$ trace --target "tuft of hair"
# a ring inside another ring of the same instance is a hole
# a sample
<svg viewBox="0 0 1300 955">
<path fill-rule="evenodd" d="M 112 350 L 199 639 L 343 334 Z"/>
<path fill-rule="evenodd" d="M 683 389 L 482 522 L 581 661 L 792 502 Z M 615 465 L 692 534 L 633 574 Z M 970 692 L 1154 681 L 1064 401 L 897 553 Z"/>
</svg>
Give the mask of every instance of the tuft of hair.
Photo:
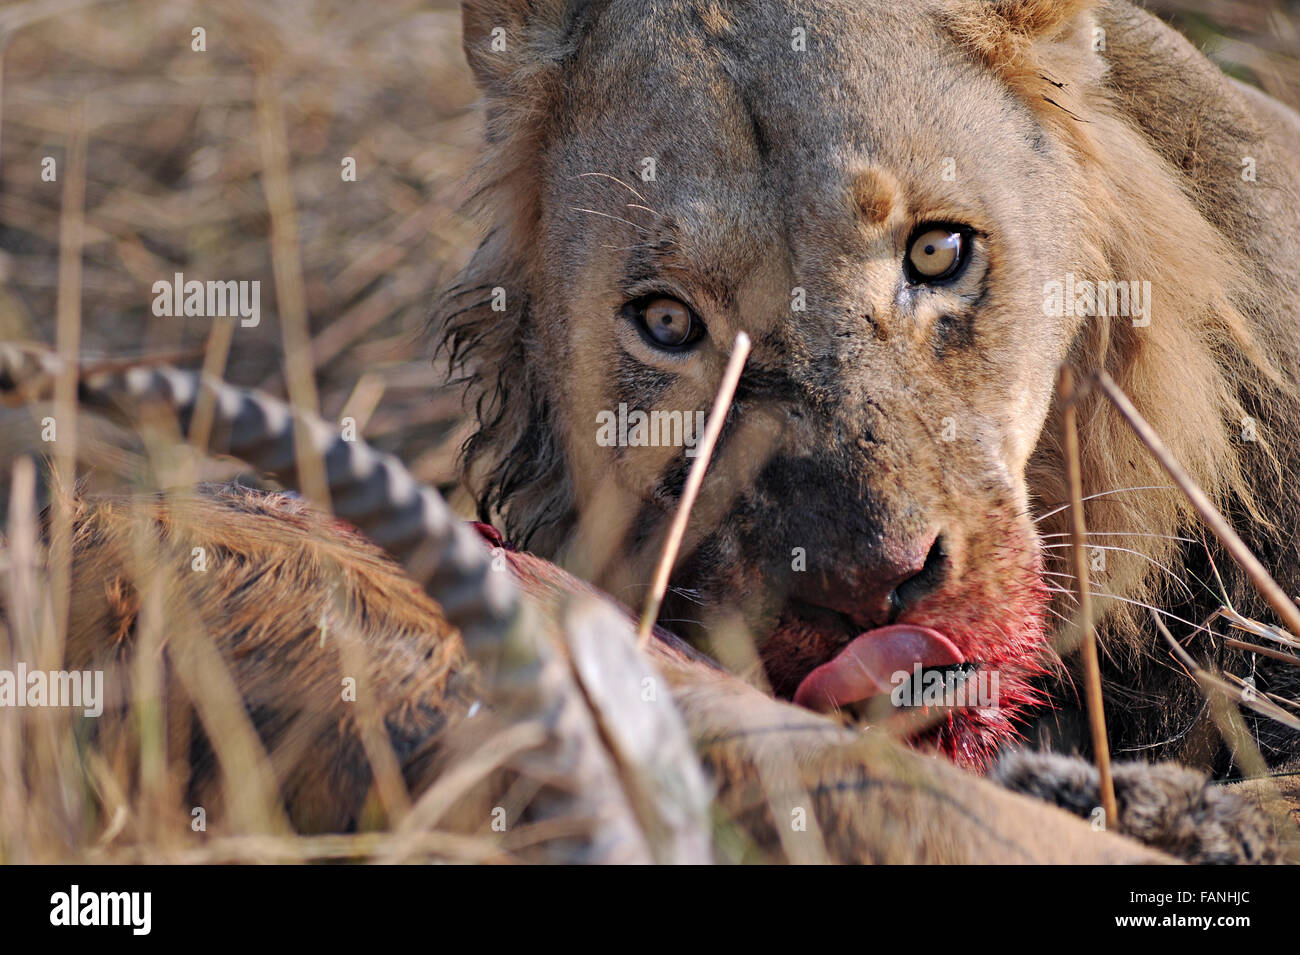
<svg viewBox="0 0 1300 955">
<path fill-rule="evenodd" d="M 1094 55 L 1098 27 L 1092 13 L 1097 0 L 960 0 L 945 11 L 941 21 L 958 46 L 999 75 L 1003 81 L 1020 93 L 1027 104 L 1042 118 L 1070 134 L 1079 117 L 1075 108 L 1079 91 L 1096 82 L 1104 71 L 1103 61 Z"/>
</svg>

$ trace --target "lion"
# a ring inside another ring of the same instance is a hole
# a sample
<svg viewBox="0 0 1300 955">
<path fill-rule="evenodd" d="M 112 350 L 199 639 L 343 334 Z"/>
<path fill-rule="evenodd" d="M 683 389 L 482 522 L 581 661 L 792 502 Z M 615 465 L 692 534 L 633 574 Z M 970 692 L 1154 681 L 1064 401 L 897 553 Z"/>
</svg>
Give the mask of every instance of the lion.
<svg viewBox="0 0 1300 955">
<path fill-rule="evenodd" d="M 659 616 L 665 626 L 718 653 L 718 632 L 747 631 L 757 648 L 746 673 L 778 697 L 824 711 L 864 712 L 889 689 L 891 675 L 924 666 L 998 675 L 998 706 L 956 711 L 921 741 L 976 769 L 1028 735 L 1059 751 L 1089 753 L 1069 656 L 1074 593 L 1058 369 L 1110 375 L 1289 594 L 1300 593 L 1294 528 L 1300 511 L 1294 424 L 1299 419 L 1300 115 L 1223 74 L 1170 27 L 1123 0 L 820 0 L 813 2 L 466 0 L 464 50 L 484 95 L 488 140 L 475 200 L 488 234 L 433 314 L 450 365 L 464 375 L 479 423 L 463 459 L 481 514 L 521 547 L 557 561 L 634 605 L 644 593 L 693 459 L 650 415 L 707 411 L 738 331 L 754 341 Z M 1108 731 L 1115 752 L 1173 759 L 1224 776 L 1238 765 L 1214 729 L 1198 685 L 1172 662 L 1149 614 L 1156 613 L 1205 666 L 1247 678 L 1259 692 L 1295 699 L 1295 664 L 1229 647 L 1201 623 L 1222 606 L 1266 618 L 1267 609 L 1111 403 L 1094 390 L 1078 398 L 1085 515 L 1099 620 Z M 1272 765 L 1300 755 L 1300 734 L 1253 718 L 1254 741 Z"/>
</svg>

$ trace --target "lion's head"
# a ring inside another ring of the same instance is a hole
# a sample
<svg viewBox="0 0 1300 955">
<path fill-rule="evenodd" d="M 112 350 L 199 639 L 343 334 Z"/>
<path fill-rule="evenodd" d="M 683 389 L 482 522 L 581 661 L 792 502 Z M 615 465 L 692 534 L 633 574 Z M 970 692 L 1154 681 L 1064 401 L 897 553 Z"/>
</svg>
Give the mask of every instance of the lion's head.
<svg viewBox="0 0 1300 955">
<path fill-rule="evenodd" d="M 738 330 L 755 344 L 694 516 L 662 620 L 688 634 L 734 610 L 755 636 L 772 690 L 817 707 L 846 706 L 882 692 L 896 670 L 967 663 L 999 674 L 1000 707 L 960 710 L 936 731 L 945 751 L 976 764 L 1012 733 L 1034 673 L 1049 665 L 1049 625 L 1069 612 L 1060 505 L 1065 499 L 1053 393 L 1060 365 L 1109 369 L 1211 495 L 1249 513 L 1257 495 L 1242 456 L 1271 460 L 1266 439 L 1243 450 L 1232 434 L 1275 377 L 1272 358 L 1247 329 L 1266 310 L 1259 272 L 1198 207 L 1192 189 L 1119 104 L 1092 4 L 1075 0 L 927 0 L 923 2 L 662 0 L 472 0 L 465 4 L 465 50 L 486 97 L 488 132 L 482 198 L 492 229 L 437 314 L 453 360 L 468 372 L 482 427 L 468 445 L 469 474 L 483 508 L 521 545 L 561 559 L 636 604 L 690 467 L 696 412 L 708 410 Z M 1158 596 L 1189 510 L 1107 404 L 1090 397 L 1082 405 L 1085 494 L 1099 496 L 1087 519 L 1106 556 L 1105 591 L 1136 602 Z"/>
</svg>

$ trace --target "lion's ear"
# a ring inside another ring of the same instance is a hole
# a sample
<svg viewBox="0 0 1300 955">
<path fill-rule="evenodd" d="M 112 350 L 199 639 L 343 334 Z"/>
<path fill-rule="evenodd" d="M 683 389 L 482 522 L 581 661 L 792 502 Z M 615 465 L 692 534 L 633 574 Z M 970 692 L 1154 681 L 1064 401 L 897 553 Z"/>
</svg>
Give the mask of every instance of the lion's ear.
<svg viewBox="0 0 1300 955">
<path fill-rule="evenodd" d="M 463 44 L 466 57 L 480 87 L 489 98 L 526 94 L 553 75 L 560 63 L 574 52 L 592 12 L 599 4 L 585 0 L 465 0 L 462 4 Z"/>
<path fill-rule="evenodd" d="M 1076 116 L 1083 92 L 1104 74 L 1105 35 L 1092 15 L 1098 0 L 951 0 L 943 21 L 950 35 L 965 51 L 993 70 L 1034 108 L 1049 116 L 1053 110 Z"/>
</svg>

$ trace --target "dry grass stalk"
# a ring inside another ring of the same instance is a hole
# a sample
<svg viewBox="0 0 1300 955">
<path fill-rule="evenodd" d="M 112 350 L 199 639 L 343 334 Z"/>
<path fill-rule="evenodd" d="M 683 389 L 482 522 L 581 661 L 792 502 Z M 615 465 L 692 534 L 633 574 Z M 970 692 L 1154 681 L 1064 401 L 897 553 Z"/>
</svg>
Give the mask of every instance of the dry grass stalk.
<svg viewBox="0 0 1300 955">
<path fill-rule="evenodd" d="M 324 464 L 306 432 L 306 423 L 299 419 L 300 414 L 317 414 L 319 406 L 307 313 L 298 224 L 289 171 L 289 154 L 277 77 L 262 61 L 257 71 L 256 96 L 263 169 L 263 182 L 271 217 L 271 249 L 276 291 L 277 313 L 282 331 L 287 384 L 291 404 L 295 411 L 296 458 L 302 490 L 306 498 L 325 512 L 331 509 Z"/>
<path fill-rule="evenodd" d="M 204 352 L 202 371 L 203 377 L 219 380 L 223 377 L 231 348 L 236 320 L 232 318 L 218 318 L 213 320 L 213 324 Z M 210 443 L 216 396 L 215 390 L 205 389 L 200 394 L 192 416 L 188 437 L 191 446 L 199 453 L 205 453 Z"/>
<path fill-rule="evenodd" d="M 547 730 L 537 721 L 514 722 L 500 729 L 479 745 L 469 757 L 453 764 L 421 795 L 411 810 L 374 849 L 375 861 L 385 865 L 407 861 L 416 851 L 419 836 L 436 826 L 458 801 L 493 773 L 521 754 L 546 744 Z"/>
<path fill-rule="evenodd" d="M 36 573 L 40 558 L 36 501 L 36 471 L 32 458 L 24 456 L 15 459 L 10 492 L 8 532 L 5 551 L 5 640 L 0 643 L 0 668 L 13 669 L 16 662 L 28 656 L 28 649 L 35 645 L 38 622 L 38 589 L 36 585 Z M 25 730 L 24 710 L 10 710 L 0 722 L 0 863 L 22 862 L 29 858 L 29 827 L 23 765 Z"/>
<path fill-rule="evenodd" d="M 1245 650 L 1283 662 L 1300 666 L 1300 657 L 1270 648 L 1224 636 L 1223 641 L 1228 646 Z"/>
<path fill-rule="evenodd" d="M 85 107 L 83 102 L 74 110 L 68 140 L 60 218 L 57 310 L 56 319 L 56 350 L 64 364 L 55 382 L 53 422 L 57 430 L 54 442 L 54 478 L 60 488 L 73 489 L 76 484 L 77 427 L 77 363 L 81 339 L 82 250 L 84 242 L 84 215 L 86 190 L 87 128 Z M 62 644 L 67 627 L 71 550 L 71 511 L 62 503 L 56 502 L 51 527 L 51 585 L 54 602 L 54 631 L 50 658 L 42 661 L 43 666 L 58 667 L 62 660 Z"/>
<path fill-rule="evenodd" d="M 1063 404 L 1063 436 L 1068 466 L 1068 476 L 1071 502 L 1071 556 L 1078 589 L 1078 610 L 1074 618 L 1079 633 L 1084 669 L 1085 693 L 1094 757 L 1099 773 L 1099 787 L 1108 827 L 1116 825 L 1119 817 L 1110 762 L 1109 744 L 1106 730 L 1099 661 L 1094 626 L 1088 563 L 1085 554 L 1086 530 L 1083 506 L 1082 477 L 1077 423 L 1076 394 L 1072 373 L 1068 367 L 1063 367 L 1060 374 L 1058 391 Z"/>
<path fill-rule="evenodd" d="M 179 800 L 167 770 L 162 652 L 165 647 L 172 672 L 192 704 L 222 772 L 224 794 L 233 828 L 239 833 L 287 835 L 291 829 L 278 794 L 278 786 L 271 760 L 248 712 L 234 677 L 205 627 L 198 609 L 190 603 L 176 576 L 191 572 L 191 554 L 177 549 L 158 559 L 158 504 L 143 498 L 136 503 L 132 576 L 141 592 L 141 617 L 133 664 L 133 694 L 137 712 L 155 722 L 151 732 L 158 734 L 151 770 L 159 775 L 151 780 L 141 759 L 146 791 L 157 793 L 156 818 L 174 817 Z M 149 483 L 156 487 L 175 487 L 192 466 L 188 455 L 177 460 L 174 449 L 187 449 L 170 411 L 148 405 L 139 409 L 143 419 L 140 430 L 149 456 Z M 182 526 L 188 519 L 184 492 L 169 496 L 165 506 L 171 521 Z M 143 689 L 135 683 L 142 678 L 149 682 Z"/>
<path fill-rule="evenodd" d="M 1238 613 L 1230 607 L 1220 607 L 1206 622 L 1206 626 L 1218 619 L 1224 619 L 1234 628 L 1273 642 L 1283 647 L 1300 651 L 1300 641 L 1294 636 L 1273 626 L 1252 619 Z"/>
<path fill-rule="evenodd" d="M 403 779 L 399 762 L 383 724 L 382 714 L 376 703 L 369 677 L 370 669 L 369 650 L 352 638 L 340 638 L 333 641 L 339 655 L 343 673 L 352 676 L 356 682 L 356 719 L 362 744 L 373 775 L 374 787 L 384 811 L 388 828 L 399 825 L 411 809 L 410 797 Z M 322 642 L 326 639 L 322 626 Z"/>
<path fill-rule="evenodd" d="M 693 505 L 700 489 L 717 441 L 730 408 L 750 347 L 750 339 L 744 332 L 739 332 L 735 339 L 732 352 L 722 378 L 703 436 L 698 445 L 696 458 L 692 466 L 655 571 L 650 592 L 647 597 L 638 630 L 638 646 L 644 648 L 649 641 L 687 525 Z"/>
<path fill-rule="evenodd" d="M 1174 638 L 1156 612 L 1152 610 L 1151 614 L 1159 631 L 1170 647 L 1175 657 L 1193 678 L 1202 684 L 1214 684 L 1216 691 L 1225 691 L 1234 696 L 1240 696 L 1241 704 L 1294 730 L 1300 731 L 1300 720 L 1281 709 L 1277 704 L 1300 706 L 1297 702 L 1284 699 L 1268 693 L 1261 694 L 1239 677 L 1229 673 L 1212 673 L 1195 661 Z M 1252 693 L 1237 693 L 1249 686 Z"/>
<path fill-rule="evenodd" d="M 1291 728 L 1300 730 L 1300 721 L 1271 703 L 1241 692 L 1239 688 L 1198 664 L 1174 638 L 1157 614 L 1151 613 L 1154 623 L 1176 657 L 1193 675 L 1210 705 L 1211 717 L 1235 759 L 1251 777 L 1264 777 L 1268 775 L 1268 767 L 1235 705 L 1238 702 Z"/>
<path fill-rule="evenodd" d="M 1260 594 L 1291 631 L 1300 633 L 1300 611 L 1245 544 L 1124 393 L 1103 369 L 1089 379 L 1103 392 L 1185 496 Z M 1153 610 L 1152 619 L 1176 657 L 1197 682 L 1210 705 L 1211 716 L 1232 753 L 1250 776 L 1267 776 L 1267 764 L 1235 704 L 1239 703 L 1292 729 L 1300 731 L 1300 722 L 1271 700 L 1249 691 L 1246 682 L 1227 674 L 1236 684 L 1194 662 Z M 1294 637 L 1253 621 L 1226 607 L 1215 612 L 1210 621 L 1223 616 L 1235 627 L 1294 647 Z M 1225 637 L 1228 645 L 1293 662 L 1300 662 L 1288 654 Z"/>
</svg>

